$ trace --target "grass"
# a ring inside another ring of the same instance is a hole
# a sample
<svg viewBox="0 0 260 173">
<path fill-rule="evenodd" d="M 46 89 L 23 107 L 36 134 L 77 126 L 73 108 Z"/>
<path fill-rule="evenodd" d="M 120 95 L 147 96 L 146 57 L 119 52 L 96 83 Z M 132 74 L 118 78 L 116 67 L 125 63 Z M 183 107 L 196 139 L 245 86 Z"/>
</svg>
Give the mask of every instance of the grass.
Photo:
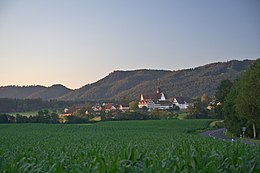
<svg viewBox="0 0 260 173">
<path fill-rule="evenodd" d="M 100 122 L 86 125 L 68 124 L 4 124 L 0 125 L 0 172 L 259 172 L 260 168 L 260 150 L 259 146 L 253 146 L 245 145 L 236 142 L 230 143 L 194 135 L 186 132 L 202 128 L 206 128 L 211 120 L 183 120 L 153 121 L 148 120 L 146 121 L 122 121 Z"/>
<path fill-rule="evenodd" d="M 224 120 L 216 120 L 212 121 L 209 125 L 209 128 L 213 129 L 216 128 L 223 128 L 224 126 Z"/>
<path fill-rule="evenodd" d="M 259 139 L 245 138 L 241 138 L 240 140 L 248 141 L 251 142 L 255 143 L 260 144 L 260 140 Z"/>
</svg>

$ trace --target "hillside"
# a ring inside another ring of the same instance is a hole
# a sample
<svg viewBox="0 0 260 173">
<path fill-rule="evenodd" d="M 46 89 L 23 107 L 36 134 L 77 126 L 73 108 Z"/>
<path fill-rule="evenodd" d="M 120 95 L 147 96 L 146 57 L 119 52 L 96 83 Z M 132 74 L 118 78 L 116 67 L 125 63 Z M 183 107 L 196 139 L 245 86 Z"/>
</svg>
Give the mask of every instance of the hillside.
<svg viewBox="0 0 260 173">
<path fill-rule="evenodd" d="M 26 99 L 41 98 L 44 100 L 48 100 L 55 99 L 64 95 L 72 91 L 73 90 L 69 89 L 62 85 L 54 85 L 50 87 L 46 87 L 37 85 L 38 86 L 10 86 L 0 87 L 0 98 L 7 98 Z"/>
<path fill-rule="evenodd" d="M 239 73 L 247 69 L 250 64 L 255 61 L 249 60 L 240 61 L 232 60 L 234 61 L 214 63 L 195 68 L 176 71 L 152 70 L 117 71 L 114 71 L 104 78 L 95 83 L 86 85 L 79 89 L 73 91 L 59 98 L 63 100 L 97 100 L 114 99 L 116 100 L 126 98 L 137 100 L 141 93 L 154 92 L 156 88 L 158 79 L 159 79 L 161 89 L 166 93 L 168 97 L 181 96 L 187 96 L 191 97 L 204 95 L 204 93 L 211 97 L 214 94 L 217 87 L 222 80 L 227 79 L 233 80 L 237 77 Z"/>
<path fill-rule="evenodd" d="M 126 98 L 133 100 L 138 100 L 141 93 L 155 92 L 159 78 L 161 89 L 165 92 L 168 97 L 181 96 L 187 96 L 191 97 L 204 95 L 204 93 L 210 96 L 214 95 L 216 89 L 220 82 L 225 79 L 234 80 L 238 75 L 238 74 L 247 69 L 250 64 L 254 62 L 253 60 L 247 60 L 241 61 L 233 60 L 233 61 L 213 63 L 195 68 L 175 71 L 155 70 L 147 70 L 147 69 L 128 71 L 114 71 L 102 79 L 94 83 L 86 85 L 78 89 L 74 90 L 69 89 L 62 85 L 54 85 L 50 87 L 38 86 L 12 86 L 0 87 L 0 98 L 13 98 L 22 99 L 41 98 L 45 100 L 55 99 L 71 101 L 89 101 L 113 99 L 118 100 Z"/>
</svg>

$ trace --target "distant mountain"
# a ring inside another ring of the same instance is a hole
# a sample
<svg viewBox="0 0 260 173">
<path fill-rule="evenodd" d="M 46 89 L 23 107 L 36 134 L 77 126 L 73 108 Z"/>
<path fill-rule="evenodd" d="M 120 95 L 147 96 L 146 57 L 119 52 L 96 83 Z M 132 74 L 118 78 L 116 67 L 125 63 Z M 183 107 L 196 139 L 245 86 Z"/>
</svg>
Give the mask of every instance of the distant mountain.
<svg viewBox="0 0 260 173">
<path fill-rule="evenodd" d="M 32 86 L 10 86 L 0 87 L 0 98 L 7 98 L 26 99 L 41 98 L 44 100 L 48 100 L 55 99 L 64 95 L 72 91 L 71 89 L 65 87 L 65 86 L 58 84 L 50 87 L 38 86 L 40 85 Z"/>
<path fill-rule="evenodd" d="M 86 85 L 79 89 L 70 92 L 60 97 L 59 99 L 64 100 L 100 100 L 113 99 L 117 100 L 126 98 L 135 100 L 139 99 L 141 93 L 155 92 L 158 81 L 159 80 L 161 89 L 165 92 L 168 97 L 181 96 L 190 96 L 188 97 L 200 96 L 206 94 L 210 96 L 214 95 L 216 89 L 222 80 L 227 79 L 233 80 L 237 78 L 238 75 L 249 67 L 255 60 L 247 60 L 241 61 L 233 60 L 233 61 L 213 63 L 195 68 L 175 71 L 155 70 L 151 70 L 143 69 L 145 70 L 122 71 L 114 71 L 104 78 L 92 84 Z"/>
</svg>

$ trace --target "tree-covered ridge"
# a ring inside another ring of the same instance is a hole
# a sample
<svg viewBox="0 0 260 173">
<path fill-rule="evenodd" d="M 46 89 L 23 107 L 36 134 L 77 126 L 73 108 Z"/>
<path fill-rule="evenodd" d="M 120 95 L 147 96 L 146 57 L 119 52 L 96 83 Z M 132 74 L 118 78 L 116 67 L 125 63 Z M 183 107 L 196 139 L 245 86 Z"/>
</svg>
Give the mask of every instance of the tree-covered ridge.
<svg viewBox="0 0 260 173">
<path fill-rule="evenodd" d="M 125 99 L 138 100 L 141 93 L 151 93 L 155 91 L 158 84 L 158 80 L 159 78 L 160 87 L 168 97 L 185 96 L 192 97 L 205 95 L 212 96 L 214 94 L 221 81 L 227 79 L 233 81 L 241 72 L 246 70 L 255 60 L 247 60 L 241 61 L 233 60 L 233 61 L 213 63 L 195 68 L 180 70 L 176 71 L 156 70 L 145 69 L 128 71 L 114 71 L 102 79 L 94 83 L 86 85 L 73 91 L 62 85 L 54 85 L 50 87 L 38 86 L 23 86 L 25 87 L 12 86 L 0 87 L 0 98 L 6 98 L 27 99 L 40 98 L 44 100 L 58 99 L 62 100 L 85 101 L 108 100 L 108 99 L 119 100 Z"/>
<path fill-rule="evenodd" d="M 37 99 L 18 99 L 4 98 L 0 98 L 0 114 L 3 113 L 20 112 L 37 111 L 43 109 L 49 109 L 47 108 L 54 109 L 58 109 L 68 107 L 74 105 L 72 104 L 76 104 L 76 102 L 65 101 L 53 100 L 46 101 L 39 98 Z"/>
<path fill-rule="evenodd" d="M 228 79 L 232 81 L 237 77 L 239 73 L 247 69 L 252 62 L 255 62 L 251 60 L 238 61 L 235 60 L 227 62 L 218 62 L 195 68 L 175 71 L 155 70 L 148 70 L 118 71 L 114 71 L 104 78 L 92 84 L 87 85 L 77 90 L 75 90 L 61 97 L 62 100 L 97 100 L 112 99 L 119 100 L 125 98 L 136 100 L 139 99 L 141 93 L 155 92 L 159 80 L 161 89 L 166 93 L 168 97 L 181 96 L 187 96 L 191 97 L 200 96 L 204 94 L 210 96 L 214 95 L 217 87 L 222 80 Z"/>
<path fill-rule="evenodd" d="M 54 86 L 48 87 L 38 85 L 32 86 L 10 86 L 0 87 L 0 98 L 4 98 L 23 99 L 31 99 L 40 98 L 44 100 L 48 100 L 55 99 L 68 93 L 72 90 L 64 86 L 59 84 L 55 84 Z"/>
</svg>

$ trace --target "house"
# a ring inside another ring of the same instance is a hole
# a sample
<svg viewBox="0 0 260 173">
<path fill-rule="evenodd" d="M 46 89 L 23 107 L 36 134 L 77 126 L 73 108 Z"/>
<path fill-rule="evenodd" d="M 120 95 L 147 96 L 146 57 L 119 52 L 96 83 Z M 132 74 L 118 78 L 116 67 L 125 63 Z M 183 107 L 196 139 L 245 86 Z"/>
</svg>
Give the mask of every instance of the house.
<svg viewBox="0 0 260 173">
<path fill-rule="evenodd" d="M 174 105 L 179 107 L 181 110 L 186 109 L 187 109 L 190 104 L 192 103 L 192 99 L 188 97 L 177 97 L 173 98 L 173 103 Z"/>
<path fill-rule="evenodd" d="M 158 86 L 156 93 L 150 94 L 141 94 L 139 104 L 138 102 L 138 107 L 141 109 L 145 107 L 150 111 L 157 108 L 157 109 L 166 110 L 171 108 L 172 107 L 173 107 L 172 103 L 167 99 L 166 100 L 166 95 L 162 92 L 160 88 Z"/>
<path fill-rule="evenodd" d="M 160 108 L 158 109 L 164 110 L 168 110 L 172 108 L 173 108 L 173 103 L 167 100 L 165 101 L 159 101 L 160 105 Z"/>
<path fill-rule="evenodd" d="M 92 109 L 94 112 L 98 112 L 99 111 L 99 107 L 93 106 L 92 105 Z"/>
<path fill-rule="evenodd" d="M 65 108 L 64 111 L 64 113 L 59 115 L 61 117 L 73 116 L 76 111 L 77 111 L 78 107 L 74 106 L 70 108 Z"/>
<path fill-rule="evenodd" d="M 109 103 L 105 105 L 105 111 L 107 112 L 117 110 L 113 103 Z"/>
<path fill-rule="evenodd" d="M 118 107 L 118 109 L 122 111 L 123 112 L 129 111 L 130 109 L 129 105 L 123 104 L 119 104 Z"/>
</svg>

